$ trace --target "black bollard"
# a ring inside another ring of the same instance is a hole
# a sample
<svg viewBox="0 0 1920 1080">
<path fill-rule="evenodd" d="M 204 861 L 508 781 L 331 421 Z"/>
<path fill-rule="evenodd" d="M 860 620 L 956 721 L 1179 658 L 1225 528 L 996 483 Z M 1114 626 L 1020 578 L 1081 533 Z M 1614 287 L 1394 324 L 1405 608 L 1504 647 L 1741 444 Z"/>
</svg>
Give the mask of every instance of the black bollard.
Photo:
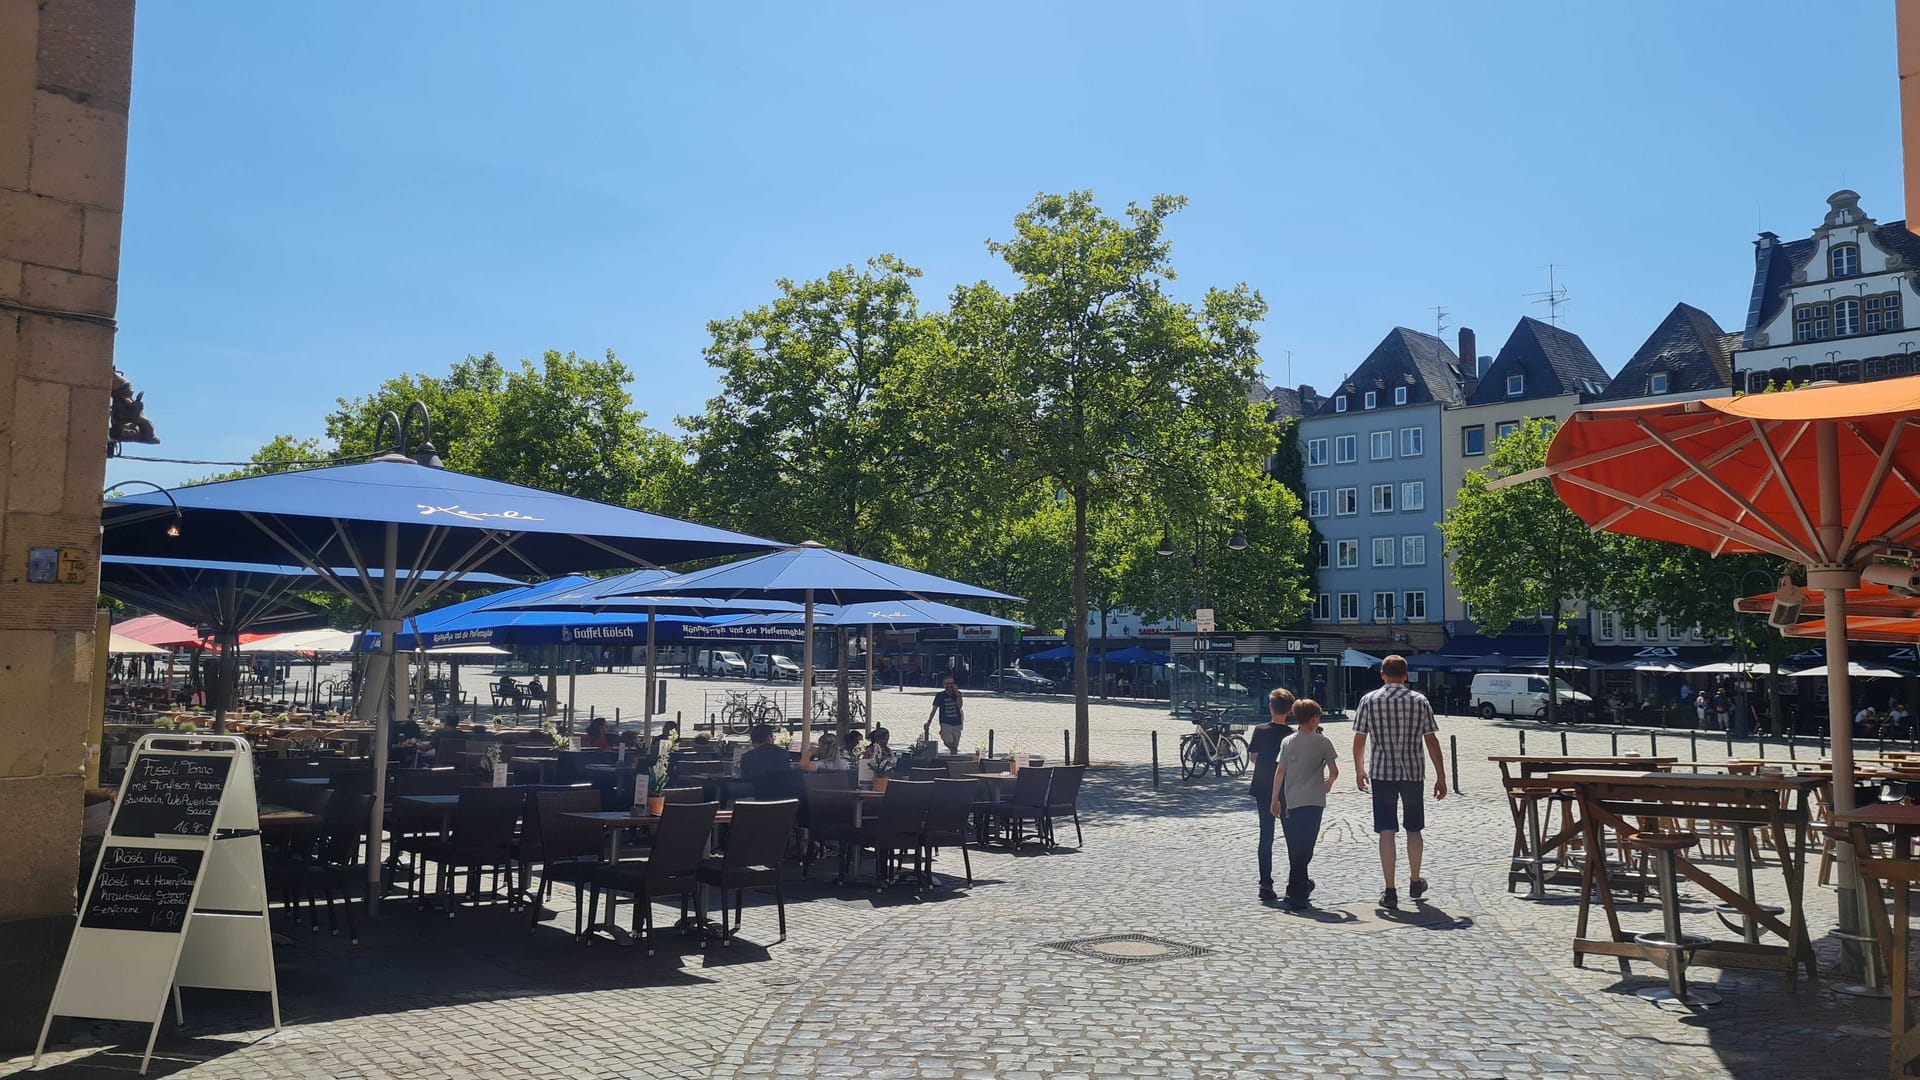
<svg viewBox="0 0 1920 1080">
<path fill-rule="evenodd" d="M 1756 757 L 1764 760 L 1767 756 L 1764 733 L 1758 733 L 1756 737 Z"/>
<path fill-rule="evenodd" d="M 1650 742 L 1650 756 L 1658 758 L 1659 754 L 1657 739 L 1657 733 L 1649 732 Z"/>
<path fill-rule="evenodd" d="M 1790 759 L 1797 761 L 1797 743 L 1791 733 L 1785 738 Z"/>
<path fill-rule="evenodd" d="M 1449 740 L 1451 755 L 1454 793 L 1459 794 L 1461 791 L 1458 752 L 1457 735 L 1450 735 Z"/>
<path fill-rule="evenodd" d="M 1619 757 L 1618 731 L 1616 731 L 1611 734 L 1611 754 L 1615 757 Z"/>
<path fill-rule="evenodd" d="M 1698 761 L 1697 733 L 1693 731 L 1689 731 L 1690 754 L 1693 760 Z"/>
<path fill-rule="evenodd" d="M 1526 746 L 1525 731 L 1523 730 L 1518 732 L 1519 746 L 1519 755 L 1523 757 L 1527 755 Z"/>
<path fill-rule="evenodd" d="M 1734 756 L 1735 751 L 1733 737 L 1730 726 L 1726 732 L 1726 738 L 1727 756 L 1730 758 Z"/>
<path fill-rule="evenodd" d="M 1560 734 L 1560 740 L 1562 753 L 1562 757 L 1569 756 L 1568 739 L 1568 734 L 1563 730 Z"/>
<path fill-rule="evenodd" d="M 989 729 L 987 747 L 987 755 L 990 759 L 994 755 L 995 737 L 994 729 Z"/>
<path fill-rule="evenodd" d="M 1159 786 L 1158 734 L 1157 730 L 1150 732 L 1151 740 L 1152 785 L 1157 790 Z"/>
<path fill-rule="evenodd" d="M 1828 754 L 1826 733 L 1824 731 L 1819 734 L 1819 745 L 1821 758 L 1825 759 Z"/>
<path fill-rule="evenodd" d="M 1071 732 L 1067 729 L 1063 729 L 1063 764 L 1070 764 L 1072 761 Z"/>
</svg>

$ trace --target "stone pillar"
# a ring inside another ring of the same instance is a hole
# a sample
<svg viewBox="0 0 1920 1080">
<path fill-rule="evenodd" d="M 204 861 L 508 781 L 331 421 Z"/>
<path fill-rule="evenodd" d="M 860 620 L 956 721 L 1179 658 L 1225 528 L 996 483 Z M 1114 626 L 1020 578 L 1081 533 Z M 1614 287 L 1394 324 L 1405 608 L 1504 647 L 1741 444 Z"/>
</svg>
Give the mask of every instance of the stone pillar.
<svg viewBox="0 0 1920 1080">
<path fill-rule="evenodd" d="M 0 0 L 0 824 L 0 1018 L 0 1050 L 30 1046 L 44 1011 L 73 920 L 94 645 L 101 490 L 104 478 L 131 68 L 133 0 Z M 82 581 L 44 584 L 29 582 L 29 550 L 59 548 L 79 556 Z"/>
</svg>

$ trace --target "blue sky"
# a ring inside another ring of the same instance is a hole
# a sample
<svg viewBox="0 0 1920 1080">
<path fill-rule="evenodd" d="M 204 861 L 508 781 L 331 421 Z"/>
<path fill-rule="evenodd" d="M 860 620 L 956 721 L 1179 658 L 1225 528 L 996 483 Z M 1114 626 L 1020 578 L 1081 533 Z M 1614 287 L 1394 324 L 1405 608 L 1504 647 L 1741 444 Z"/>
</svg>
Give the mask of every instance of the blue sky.
<svg viewBox="0 0 1920 1080">
<path fill-rule="evenodd" d="M 1183 292 L 1246 280 L 1271 302 L 1262 345 L 1270 380 L 1330 386 L 1396 324 L 1431 331 L 1439 304 L 1494 352 L 1557 265 L 1571 296 L 1562 320 L 1616 370 L 1678 299 L 1704 307 L 1731 331 L 1743 322 L 1757 224 L 1794 239 L 1817 225 L 1831 190 L 1850 186 L 1881 221 L 1902 217 L 1893 4 L 1695 3 L 1173 3 L 712 5 L 266 4 L 144 3 L 138 14 L 117 362 L 146 394 L 165 445 L 129 453 L 237 460 L 278 432 L 316 435 L 336 396 L 361 394 L 398 371 L 440 372 L 468 353 L 615 352 L 638 373 L 634 395 L 658 426 L 700 408 L 715 386 L 700 356 L 706 322 L 764 302 L 776 277 L 807 277 L 890 250 L 925 270 L 922 301 L 938 307 L 955 283 L 1006 276 L 984 247 L 1037 192 L 1090 187 L 1112 211 L 1161 191 L 1191 198 L 1170 232 Z M 176 482 L 208 469 L 120 461 L 110 475 Z"/>
</svg>

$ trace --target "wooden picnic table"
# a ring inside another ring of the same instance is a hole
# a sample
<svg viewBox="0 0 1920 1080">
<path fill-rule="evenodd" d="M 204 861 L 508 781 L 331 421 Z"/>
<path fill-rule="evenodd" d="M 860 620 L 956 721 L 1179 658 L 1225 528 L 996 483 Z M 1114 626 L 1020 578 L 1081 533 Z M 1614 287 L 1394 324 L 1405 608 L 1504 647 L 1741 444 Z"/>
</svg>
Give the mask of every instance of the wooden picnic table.
<svg viewBox="0 0 1920 1080">
<path fill-rule="evenodd" d="M 1766 830 L 1777 856 L 1789 900 L 1785 921 L 1757 901 L 1752 886 L 1750 860 L 1741 859 L 1739 888 L 1728 887 L 1683 852 L 1674 854 L 1675 871 L 1718 899 L 1725 910 L 1744 921 L 1746 941 L 1711 940 L 1695 954 L 1694 960 L 1714 966 L 1786 971 L 1790 988 L 1796 988 L 1802 966 L 1810 980 L 1817 978 L 1816 960 L 1807 934 L 1803 895 L 1807 831 L 1813 792 L 1827 781 L 1811 776 L 1746 775 L 1581 769 L 1552 774 L 1548 778 L 1572 787 L 1578 795 L 1590 856 L 1586 861 L 1574 949 L 1576 967 L 1590 954 L 1618 956 L 1622 975 L 1627 974 L 1629 958 L 1652 959 L 1643 946 L 1621 930 L 1605 859 L 1591 856 L 1604 850 L 1607 829 L 1622 837 L 1639 830 L 1628 818 L 1729 824 L 1740 835 L 1757 828 Z M 1600 939 L 1588 937 L 1592 897 L 1598 891 L 1611 935 Z M 1785 945 L 1758 942 L 1761 929 L 1779 936 Z"/>
<path fill-rule="evenodd" d="M 1920 833 L 1920 805 L 1885 802 L 1834 815 L 1833 822 L 1846 826 L 1856 854 L 1861 886 L 1867 897 L 1868 918 L 1888 971 L 1890 984 L 1890 1076 L 1909 1076 L 1912 1063 L 1920 1056 L 1920 1027 L 1915 1027 L 1908 997 L 1910 940 L 1909 904 L 1913 885 L 1920 880 L 1920 861 L 1914 857 L 1913 842 Z M 1888 857 L 1875 856 L 1870 829 L 1882 829 L 1893 834 Z M 1883 881 L 1893 892 L 1891 924 L 1882 888 Z"/>
<path fill-rule="evenodd" d="M 1514 829 L 1507 890 L 1524 881 L 1530 885 L 1529 899 L 1544 899 L 1548 885 L 1579 885 L 1583 879 L 1583 871 L 1568 866 L 1568 847 L 1574 839 L 1581 836 L 1582 824 L 1575 811 L 1577 801 L 1571 788 L 1546 778 L 1555 772 L 1573 769 L 1638 770 L 1668 771 L 1675 759 L 1666 757 L 1516 755 L 1488 757 L 1500 767 Z M 1554 804 L 1561 809 L 1560 827 L 1548 834 Z M 1636 891 L 1644 890 L 1645 882 L 1636 879 L 1630 885 Z M 1554 869 L 1547 870 L 1550 857 Z"/>
</svg>

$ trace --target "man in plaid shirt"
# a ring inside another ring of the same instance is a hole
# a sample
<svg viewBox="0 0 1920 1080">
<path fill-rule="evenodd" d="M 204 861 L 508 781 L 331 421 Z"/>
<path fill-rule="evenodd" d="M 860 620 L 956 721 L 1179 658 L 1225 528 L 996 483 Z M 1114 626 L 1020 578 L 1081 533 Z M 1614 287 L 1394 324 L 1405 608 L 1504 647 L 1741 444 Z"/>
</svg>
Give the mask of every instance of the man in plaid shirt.
<svg viewBox="0 0 1920 1080">
<path fill-rule="evenodd" d="M 1404 657 L 1390 654 L 1381 664 L 1382 687 L 1362 697 L 1355 712 L 1353 750 L 1358 790 L 1372 793 L 1374 828 L 1379 838 L 1380 859 L 1386 884 L 1380 902 L 1390 909 L 1399 905 L 1395 886 L 1396 836 L 1401 827 L 1400 810 L 1404 810 L 1410 878 L 1409 895 L 1417 902 L 1427 893 L 1427 884 L 1421 873 L 1423 851 L 1425 762 L 1421 755 L 1422 745 L 1435 770 L 1434 798 L 1443 800 L 1447 793 L 1443 760 L 1433 711 L 1425 696 L 1407 686 L 1408 668 Z M 1374 739 L 1370 757 L 1365 748 L 1369 735 Z"/>
</svg>

